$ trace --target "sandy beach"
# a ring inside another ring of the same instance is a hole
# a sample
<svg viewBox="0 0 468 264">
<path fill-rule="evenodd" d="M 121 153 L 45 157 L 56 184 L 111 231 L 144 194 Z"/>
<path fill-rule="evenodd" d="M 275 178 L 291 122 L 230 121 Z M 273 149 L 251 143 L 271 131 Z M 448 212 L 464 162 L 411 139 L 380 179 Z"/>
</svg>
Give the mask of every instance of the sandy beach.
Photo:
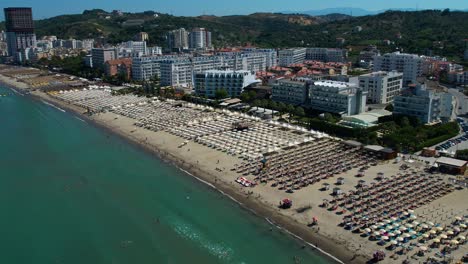
<svg viewBox="0 0 468 264">
<path fill-rule="evenodd" d="M 339 187 L 345 192 L 352 190 L 360 179 L 371 183 L 379 172 L 388 175 L 395 175 L 401 172 L 400 168 L 402 164 L 407 164 L 413 171 L 422 172 L 425 167 L 424 163 L 416 161 L 409 163 L 402 161 L 397 162 L 389 161 L 382 162 L 366 171 L 364 176 L 360 178 L 354 177 L 359 173 L 357 168 L 308 187 L 289 195 L 267 184 L 261 184 L 253 188 L 245 188 L 234 181 L 240 175 L 231 169 L 242 162 L 238 157 L 232 156 L 192 141 L 188 141 L 184 146 L 179 147 L 187 140 L 164 131 L 154 132 L 144 128 L 135 126 L 135 120 L 124 116 L 109 112 L 86 115 L 86 109 L 57 99 L 39 90 L 33 91 L 28 89 L 28 85 L 9 77 L 0 75 L 0 82 L 16 88 L 30 91 L 35 98 L 46 101 L 81 116 L 84 120 L 118 135 L 154 154 L 165 161 L 170 162 L 216 188 L 237 201 L 258 215 L 267 219 L 290 232 L 319 250 L 336 258 L 337 262 L 348 263 L 366 263 L 374 251 L 383 249 L 378 244 L 344 229 L 338 225 L 342 222 L 342 216 L 319 207 L 324 199 L 333 199 L 329 191 L 321 191 L 322 183 L 328 183 L 333 186 L 339 176 L 345 178 L 345 184 Z M 467 189 L 453 192 L 429 204 L 416 209 L 415 212 L 419 217 L 449 225 L 455 215 L 465 215 L 468 208 L 466 201 L 468 193 Z M 294 202 L 294 208 L 287 210 L 278 209 L 278 202 L 285 198 L 291 198 Z M 400 263 L 407 257 L 390 258 L 391 252 L 382 263 Z M 460 259 L 464 252 L 468 252 L 468 247 L 465 243 L 454 255 L 456 260 Z M 313 217 L 319 218 L 319 225 L 312 227 L 308 227 Z M 410 262 L 419 263 L 425 258 L 409 258 Z"/>
</svg>

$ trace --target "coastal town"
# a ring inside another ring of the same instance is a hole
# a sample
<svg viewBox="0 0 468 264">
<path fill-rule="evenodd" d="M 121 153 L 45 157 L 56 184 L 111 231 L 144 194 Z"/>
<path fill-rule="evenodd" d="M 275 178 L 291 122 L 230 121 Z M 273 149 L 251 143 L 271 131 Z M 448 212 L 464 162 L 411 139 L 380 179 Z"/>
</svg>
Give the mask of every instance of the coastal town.
<svg viewBox="0 0 468 264">
<path fill-rule="evenodd" d="M 55 36 L 36 37 L 31 8 L 5 8 L 6 30 L 0 37 L 0 54 L 4 55 L 4 64 L 0 65 L 0 82 L 21 96 L 31 96 L 55 107 L 107 128 L 187 170 L 196 176 L 253 207 L 263 207 L 268 217 L 306 241 L 313 247 L 336 256 L 336 261 L 343 263 L 364 263 L 370 260 L 383 263 L 468 263 L 468 195 L 466 127 L 468 108 L 468 101 L 464 93 L 468 86 L 468 72 L 466 66 L 444 57 L 428 54 L 412 54 L 400 50 L 384 53 L 375 45 L 365 45 L 351 61 L 345 38 L 337 38 L 335 47 L 261 48 L 252 45 L 217 47 L 212 42 L 214 35 L 209 28 L 177 29 L 166 32 L 164 47 L 147 45 L 150 35 L 139 31 L 133 39 L 117 44 L 108 43 L 103 39 L 60 39 Z M 66 65 L 51 65 L 55 59 L 66 60 L 71 57 L 79 58 L 89 75 L 68 71 Z M 102 14 L 107 19 L 125 16 L 120 10 Z M 463 61 L 468 61 L 468 41 L 464 39 Z M 382 39 L 381 45 L 391 45 L 392 39 Z M 363 31 L 362 27 L 355 27 L 354 32 Z M 152 19 L 159 19 L 155 12 Z M 129 20 L 123 23 L 139 23 Z"/>
</svg>

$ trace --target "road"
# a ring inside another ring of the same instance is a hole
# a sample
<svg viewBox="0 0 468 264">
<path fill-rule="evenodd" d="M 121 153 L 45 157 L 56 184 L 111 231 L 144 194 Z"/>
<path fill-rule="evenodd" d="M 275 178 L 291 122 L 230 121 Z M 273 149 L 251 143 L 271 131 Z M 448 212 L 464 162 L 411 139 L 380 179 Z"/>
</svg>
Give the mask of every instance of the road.
<svg viewBox="0 0 468 264">
<path fill-rule="evenodd" d="M 456 106 L 455 113 L 458 115 L 466 115 L 468 111 L 468 103 L 467 96 L 463 95 L 465 94 L 461 92 L 457 89 L 453 88 L 449 88 L 448 91 L 451 94 L 455 97 L 456 101 Z"/>
</svg>

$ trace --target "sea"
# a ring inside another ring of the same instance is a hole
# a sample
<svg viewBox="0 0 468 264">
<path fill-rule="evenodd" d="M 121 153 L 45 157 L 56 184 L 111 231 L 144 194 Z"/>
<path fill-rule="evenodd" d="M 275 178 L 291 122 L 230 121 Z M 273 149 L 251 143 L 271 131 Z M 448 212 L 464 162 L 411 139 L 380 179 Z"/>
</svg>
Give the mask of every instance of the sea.
<svg viewBox="0 0 468 264">
<path fill-rule="evenodd" d="M 329 258 L 283 231 L 262 218 L 255 215 L 224 195 L 173 166 L 105 130 L 98 128 L 79 116 L 26 95 L 21 95 L 6 87 L 0 88 L 0 104 L 0 263 L 11 264 L 83 264 L 124 264 L 247 263 L 311 263 L 318 264 L 335 262 Z"/>
</svg>

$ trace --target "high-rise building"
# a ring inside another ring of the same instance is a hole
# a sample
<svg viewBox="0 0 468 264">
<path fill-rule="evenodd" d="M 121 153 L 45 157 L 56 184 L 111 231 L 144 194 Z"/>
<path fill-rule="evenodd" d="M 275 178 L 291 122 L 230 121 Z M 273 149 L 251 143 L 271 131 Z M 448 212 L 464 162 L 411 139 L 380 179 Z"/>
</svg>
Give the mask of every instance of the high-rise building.
<svg viewBox="0 0 468 264">
<path fill-rule="evenodd" d="M 423 64 L 424 60 L 417 55 L 413 54 L 409 54 L 397 52 L 392 53 L 388 53 L 381 56 L 375 56 L 374 59 L 373 71 L 397 71 L 403 73 L 403 86 L 405 87 L 411 84 L 417 84 L 417 77 L 421 76 L 423 72 Z"/>
<path fill-rule="evenodd" d="M 167 36 L 168 46 L 171 51 L 177 50 L 179 51 L 190 48 L 189 47 L 189 34 L 184 28 L 180 28 L 180 29 L 173 30 L 167 33 Z"/>
<path fill-rule="evenodd" d="M 205 28 L 195 28 L 190 32 L 189 37 L 189 45 L 191 49 L 207 49 L 212 48 L 212 41 L 211 32 L 206 30 Z"/>
<path fill-rule="evenodd" d="M 13 57 L 16 62 L 23 62 L 29 60 L 29 55 L 32 49 L 36 48 L 36 36 L 34 32 L 34 25 L 32 17 L 32 8 L 4 8 L 5 18 L 5 23 L 7 39 L 8 51 L 9 56 Z"/>
<path fill-rule="evenodd" d="M 145 32 L 140 32 L 136 34 L 134 38 L 136 42 L 137 41 L 148 41 L 149 39 L 149 35 Z"/>
<path fill-rule="evenodd" d="M 364 90 L 368 92 L 367 99 L 368 103 L 379 104 L 385 104 L 393 102 L 394 97 L 400 95 L 402 88 L 402 82 L 403 74 L 395 71 L 391 72 L 385 72 L 375 72 L 359 76 L 359 87 Z"/>
<path fill-rule="evenodd" d="M 103 68 L 105 62 L 111 60 L 117 59 L 117 50 L 114 48 L 93 48 L 91 52 L 92 58 L 92 67 L 97 68 Z"/>
</svg>

